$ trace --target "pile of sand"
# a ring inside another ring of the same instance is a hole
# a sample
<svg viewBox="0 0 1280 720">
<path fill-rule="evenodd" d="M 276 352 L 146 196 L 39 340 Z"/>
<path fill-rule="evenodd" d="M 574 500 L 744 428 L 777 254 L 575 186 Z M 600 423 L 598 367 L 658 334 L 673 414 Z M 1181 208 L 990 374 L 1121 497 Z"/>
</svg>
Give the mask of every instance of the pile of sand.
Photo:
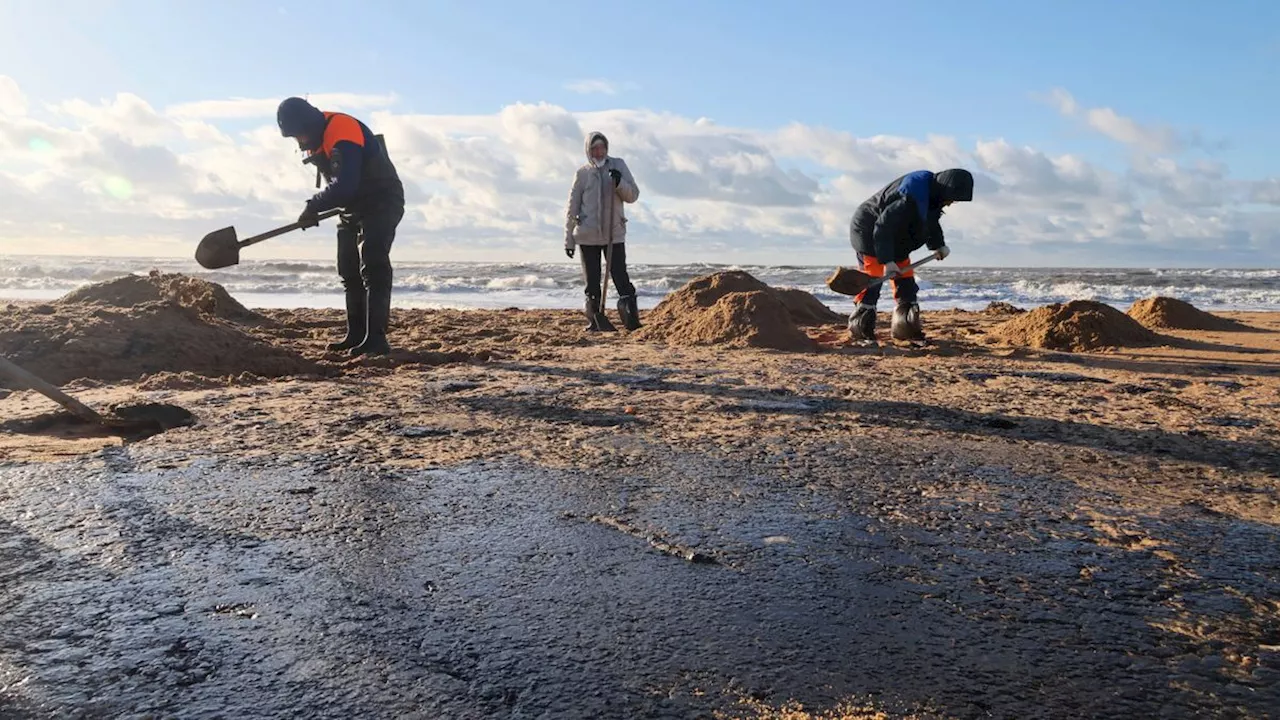
<svg viewBox="0 0 1280 720">
<path fill-rule="evenodd" d="M 847 317 L 833 311 L 809 292 L 793 288 L 767 288 L 786 306 L 789 313 L 796 324 L 802 327 L 835 324 L 845 325 Z"/>
<path fill-rule="evenodd" d="M 245 373 L 266 377 L 329 373 L 324 367 L 290 350 L 260 338 L 224 318 L 254 315 L 233 300 L 221 286 L 181 276 L 155 275 L 148 278 L 122 278 L 82 288 L 50 304 L 8 308 L 0 325 L 0 353 L 55 385 L 82 378 L 109 381 L 134 379 L 157 373 L 185 373 L 215 377 L 238 376 Z M 135 297 L 141 302 L 128 304 Z"/>
<path fill-rule="evenodd" d="M 1078 300 L 1062 304 L 1054 304 L 1023 313 L 993 328 L 990 336 L 1004 344 L 1074 352 L 1080 352 L 1113 347 L 1144 347 L 1162 344 L 1161 337 L 1118 310 L 1102 303 L 1084 300 Z"/>
<path fill-rule="evenodd" d="M 1168 297 L 1158 296 L 1137 301 L 1127 311 L 1128 315 L 1146 328 L 1215 331 L 1239 331 L 1251 328 L 1229 319 L 1216 316 L 1201 310 L 1186 302 Z"/>
<path fill-rule="evenodd" d="M 260 317 L 246 308 L 232 297 L 223 287 L 215 283 L 176 273 L 163 273 L 153 269 L 146 277 L 129 275 L 78 289 L 57 300 L 58 305 L 92 305 L 117 308 L 130 308 L 154 302 L 168 302 L 191 309 L 200 314 L 228 320 L 254 320 Z"/>
<path fill-rule="evenodd" d="M 816 350 L 816 344 L 801 328 L 801 324 L 821 324 L 829 316 L 837 323 L 842 319 L 805 291 L 793 290 L 778 292 L 744 271 L 726 271 L 697 278 L 669 295 L 646 316 L 646 325 L 636 335 L 638 339 L 664 341 L 673 345 L 722 345 L 732 347 L 753 347 L 795 351 Z"/>
</svg>

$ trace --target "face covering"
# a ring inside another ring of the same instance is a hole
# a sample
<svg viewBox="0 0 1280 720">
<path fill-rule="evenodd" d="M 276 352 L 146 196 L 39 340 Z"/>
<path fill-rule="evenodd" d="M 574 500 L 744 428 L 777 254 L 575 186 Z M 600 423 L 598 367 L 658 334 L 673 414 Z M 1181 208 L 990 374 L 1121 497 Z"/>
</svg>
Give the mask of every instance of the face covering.
<svg viewBox="0 0 1280 720">
<path fill-rule="evenodd" d="M 592 162 L 595 167 L 599 168 L 604 166 L 607 160 L 607 155 L 605 158 L 597 159 L 592 158 Z"/>
</svg>

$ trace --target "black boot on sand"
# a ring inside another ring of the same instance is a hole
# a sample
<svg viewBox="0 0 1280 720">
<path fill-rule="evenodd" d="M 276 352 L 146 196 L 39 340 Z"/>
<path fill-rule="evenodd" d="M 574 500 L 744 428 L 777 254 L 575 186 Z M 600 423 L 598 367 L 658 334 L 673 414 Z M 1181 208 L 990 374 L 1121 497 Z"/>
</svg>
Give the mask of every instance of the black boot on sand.
<svg viewBox="0 0 1280 720">
<path fill-rule="evenodd" d="M 338 342 L 328 344 L 327 348 L 332 351 L 340 351 L 349 350 L 360 344 L 367 334 L 367 305 L 366 292 L 362 289 L 357 291 L 348 290 L 345 294 L 347 333 L 344 339 Z"/>
<path fill-rule="evenodd" d="M 391 351 L 386 333 L 388 328 L 391 296 L 390 288 L 370 289 L 368 294 L 367 335 L 360 344 L 350 350 L 350 354 L 354 356 L 367 355 L 388 355 Z"/>
</svg>

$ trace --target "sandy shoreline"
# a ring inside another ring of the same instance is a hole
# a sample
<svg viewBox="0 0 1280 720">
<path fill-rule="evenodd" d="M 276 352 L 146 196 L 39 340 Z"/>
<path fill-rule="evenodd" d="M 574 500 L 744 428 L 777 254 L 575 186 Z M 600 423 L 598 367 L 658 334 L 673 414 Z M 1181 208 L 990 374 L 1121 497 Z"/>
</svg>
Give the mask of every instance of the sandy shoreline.
<svg viewBox="0 0 1280 720">
<path fill-rule="evenodd" d="M 265 544 L 298 542 L 309 523 L 331 528 L 342 498 L 362 482 L 429 494 L 432 474 L 478 468 L 548 477 L 513 496 L 511 507 L 555 496 L 526 516 L 500 508 L 434 539 L 469 557 L 483 551 L 476 528 L 493 521 L 515 535 L 554 517 L 617 551 L 621 578 L 640 565 L 679 586 L 688 572 L 717 573 L 705 592 L 754 581 L 761 601 L 720 599 L 768 658 L 716 633 L 685 666 L 636 647 L 679 646 L 680 627 L 667 627 L 642 597 L 667 597 L 620 584 L 609 603 L 631 603 L 644 622 L 625 640 L 581 640 L 573 653 L 638 653 L 615 661 L 622 676 L 592 676 L 605 696 L 562 707 L 625 708 L 635 716 L 765 716 L 794 698 L 819 715 L 845 699 L 891 716 L 1065 716 L 1189 716 L 1198 711 L 1260 717 L 1280 706 L 1280 340 L 1280 313 L 1222 313 L 1245 326 L 1221 331 L 1160 330 L 1154 345 L 1072 353 L 991 342 L 1006 314 L 955 311 L 925 314 L 932 346 L 849 347 L 842 322 L 803 326 L 813 351 L 668 344 L 626 333 L 585 334 L 579 312 L 395 310 L 391 359 L 352 361 L 323 349 L 341 333 L 338 310 L 265 310 L 227 320 L 259 344 L 240 353 L 212 335 L 186 335 L 198 352 L 172 356 L 198 370 L 128 374 L 139 366 L 59 350 L 29 369 L 72 381 L 71 358 L 99 375 L 66 387 L 92 406 L 153 400 L 190 408 L 198 423 L 132 442 L 67 422 L 39 429 L 29 422 L 54 406 L 28 390 L 0 398 L 0 524 L 69 553 L 92 541 L 88 507 L 54 503 L 59 485 L 104 482 L 102 473 L 157 473 L 142 496 L 204 526 L 233 528 Z M 429 516 L 405 511 L 423 499 L 383 500 L 400 533 L 440 533 L 489 495 L 513 492 L 500 481 L 488 490 L 461 485 Z M 477 693 L 477 679 L 415 701 L 386 694 L 383 712 L 432 704 L 462 717 L 505 717 L 504 700 Z M 0 653 L 4 667 L 33 669 L 34 690 L 10 687 L 1 696 L 19 708 L 57 694 L 50 663 L 17 644 Z M 221 516 L 201 504 L 208 464 L 263 468 L 246 495 L 219 496 Z M 407 599 L 416 624 L 451 596 L 461 617 L 485 604 L 448 581 L 448 571 L 414 568 L 432 574 L 435 599 Z M 262 495 L 305 502 L 300 529 L 255 528 L 254 513 L 272 514 Z M 5 575 L 16 617 L 38 618 L 36 575 Z M 99 306 L 24 320 L 39 328 L 121 320 Z M 492 669 L 510 685 L 538 664 L 528 651 L 513 650 L 506 670 Z M 527 713 L 574 682 L 544 680 L 548 690 L 516 693 Z M 373 537 L 383 521 L 368 515 L 353 525 Z M 566 677 L 584 672 L 577 660 L 560 660 Z M 492 642 L 483 629 L 454 642 Z M 129 697 L 128 680 L 99 679 Z M 221 676 L 228 692 L 239 669 L 227 666 Z M 531 628 L 547 607 L 527 606 Z M 771 583 L 806 588 L 802 599 Z M 555 593 L 534 582 L 519 593 Z M 44 706 L 66 710 L 84 698 Z M 306 467 L 304 483 L 288 467 Z"/>
</svg>

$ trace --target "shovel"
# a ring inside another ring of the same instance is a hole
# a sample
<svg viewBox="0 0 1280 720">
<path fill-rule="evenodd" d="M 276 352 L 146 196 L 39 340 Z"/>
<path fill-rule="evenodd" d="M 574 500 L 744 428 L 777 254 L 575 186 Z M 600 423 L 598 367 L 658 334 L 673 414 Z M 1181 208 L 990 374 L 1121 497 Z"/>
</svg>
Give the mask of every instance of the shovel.
<svg viewBox="0 0 1280 720">
<path fill-rule="evenodd" d="M 129 431 L 164 430 L 164 421 L 154 418 L 143 417 L 133 418 L 108 418 L 63 392 L 56 387 L 3 357 L 0 357 L 0 378 L 5 378 L 20 387 L 34 390 L 61 405 L 72 414 L 88 422 L 115 430 Z"/>
<path fill-rule="evenodd" d="M 195 258 L 200 265 L 207 269 L 219 269 L 239 264 L 240 249 L 302 228 L 300 223 L 296 222 L 238 242 L 236 230 L 233 226 L 220 229 L 206 235 L 200 242 L 195 253 Z M 317 215 L 317 222 L 340 214 L 341 209 L 333 209 Z"/>
<path fill-rule="evenodd" d="M 874 277 L 854 268 L 838 267 L 834 273 L 826 279 L 826 285 L 834 292 L 845 295 L 855 296 L 867 289 L 881 284 L 891 278 L 885 277 Z M 908 265 L 900 270 L 904 271 L 911 270 L 937 259 L 939 253 L 935 252 L 916 262 Z"/>
</svg>

